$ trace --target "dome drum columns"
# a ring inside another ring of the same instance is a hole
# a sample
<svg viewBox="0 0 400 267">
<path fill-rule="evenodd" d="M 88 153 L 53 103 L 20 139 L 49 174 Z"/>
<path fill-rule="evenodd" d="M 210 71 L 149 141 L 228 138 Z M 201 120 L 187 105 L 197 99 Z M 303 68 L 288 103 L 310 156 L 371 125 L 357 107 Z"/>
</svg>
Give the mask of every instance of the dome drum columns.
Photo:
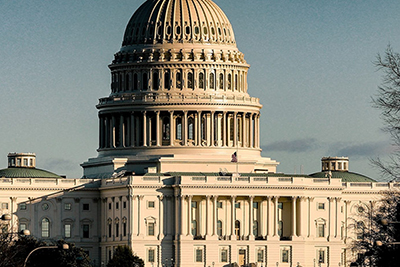
<svg viewBox="0 0 400 267">
<path fill-rule="evenodd" d="M 99 118 L 100 130 L 99 150 L 106 150 L 118 148 L 153 147 L 171 146 L 182 147 L 238 147 L 259 149 L 259 113 L 228 111 L 158 111 L 126 112 L 107 114 L 100 114 Z"/>
</svg>

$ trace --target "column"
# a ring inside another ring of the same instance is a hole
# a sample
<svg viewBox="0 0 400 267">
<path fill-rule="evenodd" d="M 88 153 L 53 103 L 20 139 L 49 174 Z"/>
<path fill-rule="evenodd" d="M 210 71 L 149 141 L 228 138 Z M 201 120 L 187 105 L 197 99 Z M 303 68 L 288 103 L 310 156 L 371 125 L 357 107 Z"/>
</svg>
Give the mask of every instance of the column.
<svg viewBox="0 0 400 267">
<path fill-rule="evenodd" d="M 170 111 L 169 114 L 170 112 L 170 146 L 174 146 L 175 134 L 176 136 L 175 129 L 175 124 L 173 123 L 174 121 L 173 117 L 174 111 Z"/>
<path fill-rule="evenodd" d="M 133 237 L 136 233 L 136 230 L 134 222 L 134 218 L 135 210 L 134 212 L 135 202 L 135 197 L 131 192 L 129 195 L 129 214 L 128 219 L 129 217 L 129 224 L 128 222 L 129 227 L 130 239 L 131 241 Z M 107 205 L 106 203 L 105 205 Z"/>
<path fill-rule="evenodd" d="M 246 131 L 247 133 L 246 128 L 246 113 L 243 113 L 242 118 L 242 147 L 246 147 Z"/>
<path fill-rule="evenodd" d="M 135 134 L 135 127 L 136 129 L 135 120 L 134 112 L 132 112 L 130 118 L 131 123 L 130 124 L 130 145 L 133 147 L 139 144 L 136 143 Z"/>
<path fill-rule="evenodd" d="M 222 142 L 222 146 L 227 146 L 227 113 L 225 110 L 223 113 L 223 127 L 222 132 L 223 130 L 222 139 L 223 139 Z"/>
<path fill-rule="evenodd" d="M 254 147 L 254 123 L 253 119 L 254 115 L 252 112 L 249 117 L 249 122 L 250 132 L 249 143 L 249 147 Z"/>
<path fill-rule="evenodd" d="M 257 138 L 257 148 L 260 148 L 260 114 L 258 114 L 257 117 L 257 130 L 256 134 Z"/>
<path fill-rule="evenodd" d="M 235 228 L 236 216 L 236 211 L 235 202 L 236 196 L 231 196 L 231 240 L 236 240 Z"/>
<path fill-rule="evenodd" d="M 299 197 L 299 207 L 300 209 L 298 213 L 300 217 L 299 222 L 300 223 L 298 236 L 303 237 L 307 236 L 306 235 L 306 227 L 308 223 L 308 212 L 306 204 L 307 204 L 307 200 L 306 197 Z"/>
<path fill-rule="evenodd" d="M 335 221 L 335 238 L 340 238 L 340 225 L 341 227 L 340 221 L 341 223 L 340 216 L 340 209 L 339 209 L 341 198 L 339 197 L 336 198 L 335 209 L 335 215 L 334 213 Z"/>
<path fill-rule="evenodd" d="M 211 197 L 212 196 L 208 195 L 206 197 L 206 236 L 209 236 L 212 232 L 212 213 L 211 204 L 210 199 L 211 201 Z"/>
<path fill-rule="evenodd" d="M 309 217 L 308 232 L 308 236 L 313 238 L 314 236 L 315 238 L 315 231 L 313 231 L 311 230 L 313 225 L 313 221 L 312 220 L 313 216 L 313 212 L 311 211 L 315 211 L 315 207 L 313 202 L 314 200 L 314 198 L 313 197 L 309 197 L 308 201 Z"/>
<path fill-rule="evenodd" d="M 147 116 L 146 111 L 143 111 L 143 146 L 147 146 Z"/>
<path fill-rule="evenodd" d="M 188 115 L 187 117 L 188 112 L 186 111 L 184 111 L 184 116 L 182 128 L 183 132 L 182 130 L 183 138 L 183 145 L 186 146 L 187 146 L 188 129 Z"/>
<path fill-rule="evenodd" d="M 194 146 L 197 146 L 198 144 L 198 138 L 199 140 L 198 131 L 198 113 L 195 113 L 194 116 L 194 122 L 193 127 L 192 131 L 193 129 Z"/>
<path fill-rule="evenodd" d="M 156 146 L 160 146 L 160 111 L 156 111 Z"/>
<path fill-rule="evenodd" d="M 197 114 L 198 120 L 197 133 L 198 141 L 196 145 L 199 146 L 201 146 L 202 142 L 202 112 L 200 111 L 198 111 L 198 116 Z"/>
<path fill-rule="evenodd" d="M 334 221 L 333 213 L 334 209 L 334 197 L 328 197 L 329 204 L 329 208 L 328 213 L 329 211 L 328 224 L 328 236 L 329 240 L 332 240 L 333 236 Z"/>
<path fill-rule="evenodd" d="M 274 210 L 273 206 L 272 197 L 270 196 L 267 197 L 268 215 L 268 221 L 267 219 L 268 225 L 268 230 L 267 237 L 271 237 L 275 235 L 274 230 Z"/>
<path fill-rule="evenodd" d="M 214 212 L 213 219 L 213 235 L 217 235 L 217 223 L 218 219 L 217 210 L 217 204 L 218 196 L 213 196 L 213 214 Z"/>
<path fill-rule="evenodd" d="M 260 209 L 261 207 L 260 224 L 259 222 L 260 226 L 261 235 L 264 239 L 265 238 L 267 237 L 267 233 L 268 215 L 268 208 L 266 200 L 267 199 L 263 197 L 261 201 Z"/>
<path fill-rule="evenodd" d="M 186 218 L 185 203 L 185 198 L 182 194 L 181 196 L 176 196 L 178 205 L 176 206 L 178 207 L 180 212 L 179 212 L 181 216 L 180 217 L 180 227 L 181 227 L 180 231 L 177 231 L 177 234 L 183 235 L 182 236 L 186 234 L 187 230 Z M 176 224 L 179 225 L 179 223 Z M 178 223 L 178 220 L 177 221 Z"/>
<path fill-rule="evenodd" d="M 144 235 L 143 226 L 142 228 L 143 224 L 141 219 L 142 213 L 142 201 L 144 197 L 143 195 L 139 195 L 137 196 L 138 206 L 137 218 L 138 232 L 138 236 L 142 236 Z"/>
<path fill-rule="evenodd" d="M 249 196 L 249 221 L 250 219 L 249 226 L 249 236 L 250 240 L 254 240 L 253 226 L 254 224 L 254 210 L 253 206 L 254 196 Z"/>
<path fill-rule="evenodd" d="M 104 133 L 103 135 L 104 127 L 104 121 L 102 117 L 100 115 L 99 117 L 99 148 L 103 148 L 104 144 Z"/>
<path fill-rule="evenodd" d="M 211 133 L 210 140 L 212 148 L 214 145 L 215 147 L 215 126 L 214 128 L 215 120 L 215 112 L 213 111 L 211 111 L 211 125 L 210 129 Z"/>
<path fill-rule="evenodd" d="M 111 148 L 115 148 L 116 143 L 115 140 L 116 142 L 115 137 L 116 137 L 115 134 L 115 116 L 112 116 L 111 131 Z"/>
<path fill-rule="evenodd" d="M 297 197 L 292 197 L 292 237 L 297 237 L 296 231 L 297 227 L 297 222 L 296 224 L 297 219 L 296 206 L 296 201 Z"/>
<path fill-rule="evenodd" d="M 187 196 L 188 200 L 187 219 L 188 217 L 187 227 L 187 231 L 186 235 L 188 235 L 192 236 L 192 230 L 191 232 L 192 226 L 192 195 L 188 195 L 190 196 Z M 197 229 L 198 231 L 199 229 L 199 220 L 198 222 Z"/>
<path fill-rule="evenodd" d="M 164 222 L 166 218 L 165 209 L 165 197 L 162 195 L 160 195 L 158 196 L 159 200 L 159 231 L 158 240 L 162 240 L 163 239 L 165 235 L 164 234 L 165 230 L 164 232 L 165 225 L 164 227 Z"/>
<path fill-rule="evenodd" d="M 234 133 L 233 146 L 236 147 L 238 146 L 238 133 L 237 116 L 237 112 L 234 112 L 234 116 L 233 119 L 234 123 L 233 128 L 234 126 L 233 131 Z"/>
</svg>

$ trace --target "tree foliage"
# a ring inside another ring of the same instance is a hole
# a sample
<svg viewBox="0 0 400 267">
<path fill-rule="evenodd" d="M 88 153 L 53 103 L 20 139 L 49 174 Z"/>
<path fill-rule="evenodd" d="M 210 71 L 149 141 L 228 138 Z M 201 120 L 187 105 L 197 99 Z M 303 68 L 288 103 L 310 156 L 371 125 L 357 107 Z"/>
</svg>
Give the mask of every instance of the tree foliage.
<svg viewBox="0 0 400 267">
<path fill-rule="evenodd" d="M 400 224 L 393 222 L 400 222 L 400 191 L 389 191 L 383 193 L 382 198 L 378 201 L 374 202 L 368 207 L 361 206 L 358 218 L 354 218 L 354 223 L 351 225 L 355 232 L 355 234 L 358 238 L 354 239 L 350 244 L 350 249 L 356 256 L 355 262 L 357 266 L 369 266 L 373 267 L 394 266 L 399 266 L 400 260 L 400 246 L 392 243 L 400 240 Z M 384 222 L 388 222 L 387 226 Z"/>
<path fill-rule="evenodd" d="M 383 55 L 378 54 L 375 65 L 379 70 L 383 72 L 383 79 L 382 83 L 378 88 L 378 93 L 373 99 L 374 107 L 381 111 L 381 116 L 384 122 L 385 126 L 384 130 L 390 134 L 395 150 L 388 161 L 383 162 L 380 158 L 373 160 L 373 163 L 378 166 L 383 176 L 396 181 L 400 176 L 400 99 L 400 54 L 393 51 L 389 45 Z"/>
<path fill-rule="evenodd" d="M 107 267 L 118 267 L 122 266 L 127 267 L 143 267 L 144 265 L 144 261 L 140 258 L 137 256 L 133 255 L 133 253 L 130 247 L 126 246 L 118 246 L 114 252 L 113 258 L 111 259 L 107 265 Z"/>
<path fill-rule="evenodd" d="M 57 246 L 59 248 L 45 248 L 37 250 L 31 254 L 26 265 L 28 267 L 51 267 L 55 266 L 64 267 L 92 267 L 91 262 L 88 256 L 81 248 L 77 248 L 74 244 L 64 242 L 66 241 L 61 240 L 49 243 L 37 240 L 33 237 L 29 236 L 15 238 L 17 237 L 14 235 L 7 232 L 0 234 L 0 267 L 10 267 L 23 266 L 25 259 L 31 251 L 39 247 Z M 62 244 L 68 244 L 69 249 L 62 249 Z"/>
</svg>

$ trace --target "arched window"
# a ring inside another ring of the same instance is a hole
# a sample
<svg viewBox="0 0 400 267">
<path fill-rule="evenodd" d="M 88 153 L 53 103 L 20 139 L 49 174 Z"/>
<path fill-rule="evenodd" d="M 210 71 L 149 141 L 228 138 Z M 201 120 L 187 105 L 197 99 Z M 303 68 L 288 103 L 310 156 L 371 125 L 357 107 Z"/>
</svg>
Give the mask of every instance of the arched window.
<svg viewBox="0 0 400 267">
<path fill-rule="evenodd" d="M 200 89 L 204 89 L 204 73 L 199 73 L 199 87 Z"/>
<path fill-rule="evenodd" d="M 125 79 L 125 91 L 130 91 L 131 89 L 131 85 L 130 87 L 131 83 L 131 73 L 127 73 Z"/>
<path fill-rule="evenodd" d="M 230 74 L 228 74 L 227 87 L 228 90 L 231 90 L 232 89 L 231 85 L 232 81 L 232 75 Z"/>
<path fill-rule="evenodd" d="M 234 90 L 237 91 L 238 89 L 238 76 L 239 75 L 235 74 L 235 86 Z"/>
<path fill-rule="evenodd" d="M 170 73 L 167 69 L 167 71 L 165 71 L 164 76 L 164 88 L 168 90 L 170 89 Z"/>
<path fill-rule="evenodd" d="M 154 90 L 158 90 L 159 86 L 159 81 L 158 70 L 154 70 L 152 76 L 152 89 Z"/>
<path fill-rule="evenodd" d="M 176 74 L 176 88 L 178 89 L 182 89 L 182 76 L 180 71 L 179 70 Z"/>
<path fill-rule="evenodd" d="M 193 236 L 197 236 L 197 222 L 196 220 L 192 220 L 192 227 L 191 232 Z"/>
<path fill-rule="evenodd" d="M 217 225 L 217 234 L 218 236 L 222 236 L 222 221 L 220 220 L 218 220 Z"/>
<path fill-rule="evenodd" d="M 42 233 L 42 237 L 44 238 L 48 238 L 50 235 L 50 222 L 48 218 L 43 218 L 41 222 Z"/>
<path fill-rule="evenodd" d="M 210 73 L 209 78 L 210 89 L 215 89 L 215 75 L 214 73 Z"/>
<path fill-rule="evenodd" d="M 147 90 L 148 88 L 148 77 L 147 73 L 143 73 L 142 78 L 142 83 L 143 87 L 142 85 L 142 90 Z"/>
<path fill-rule="evenodd" d="M 194 119 L 193 117 L 189 117 L 188 120 L 188 139 L 193 140 L 194 138 Z"/>
<path fill-rule="evenodd" d="M 192 72 L 189 72 L 187 77 L 188 81 L 187 84 L 187 88 L 192 89 L 194 89 L 194 77 Z"/>
<path fill-rule="evenodd" d="M 176 139 L 181 140 L 182 140 L 182 119 L 181 117 L 177 117 L 176 120 Z"/>
<path fill-rule="evenodd" d="M 138 76 L 136 72 L 133 76 L 133 90 L 138 90 Z"/>
<path fill-rule="evenodd" d="M 224 88 L 224 75 L 221 73 L 219 76 L 219 89 L 223 90 Z"/>
<path fill-rule="evenodd" d="M 259 229 L 258 225 L 258 221 L 256 219 L 253 223 L 253 234 L 254 236 L 258 236 L 258 229 Z"/>
<path fill-rule="evenodd" d="M 237 220 L 235 222 L 235 234 L 237 238 L 237 240 L 240 240 L 240 234 L 241 236 L 240 231 L 240 222 L 241 221 Z"/>
<path fill-rule="evenodd" d="M 228 122 L 229 120 L 229 138 L 233 143 L 234 137 L 234 117 L 232 116 L 230 116 Z"/>
<path fill-rule="evenodd" d="M 168 117 L 166 117 L 163 119 L 162 130 L 162 139 L 165 140 L 169 140 L 170 138 L 170 122 Z"/>
</svg>

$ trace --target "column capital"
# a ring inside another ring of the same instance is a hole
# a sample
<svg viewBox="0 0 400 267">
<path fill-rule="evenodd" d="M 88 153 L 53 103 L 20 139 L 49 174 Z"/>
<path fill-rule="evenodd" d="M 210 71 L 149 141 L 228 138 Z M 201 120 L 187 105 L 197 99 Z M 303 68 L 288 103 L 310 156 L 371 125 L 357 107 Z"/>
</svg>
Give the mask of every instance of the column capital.
<svg viewBox="0 0 400 267">
<path fill-rule="evenodd" d="M 206 199 L 209 200 L 213 197 L 210 195 L 206 195 Z"/>
<path fill-rule="evenodd" d="M 292 201 L 296 201 L 298 197 L 299 199 L 299 196 L 298 196 L 292 196 L 291 199 L 292 197 Z"/>
<path fill-rule="evenodd" d="M 300 196 L 298 197 L 300 201 L 306 201 L 308 198 L 304 196 Z"/>
<path fill-rule="evenodd" d="M 142 111 L 142 114 L 145 115 L 146 115 L 147 111 Z"/>
<path fill-rule="evenodd" d="M 218 197 L 218 195 L 213 195 L 212 197 L 214 201 L 218 200 L 219 195 Z"/>
<path fill-rule="evenodd" d="M 250 200 L 254 200 L 255 196 L 254 195 L 250 195 L 249 198 Z"/>
<path fill-rule="evenodd" d="M 349 205 L 351 202 L 350 200 L 344 200 L 345 204 Z"/>
<path fill-rule="evenodd" d="M 159 200 L 163 201 L 162 200 L 164 199 L 164 195 L 158 195 L 157 198 L 158 196 Z"/>
</svg>

